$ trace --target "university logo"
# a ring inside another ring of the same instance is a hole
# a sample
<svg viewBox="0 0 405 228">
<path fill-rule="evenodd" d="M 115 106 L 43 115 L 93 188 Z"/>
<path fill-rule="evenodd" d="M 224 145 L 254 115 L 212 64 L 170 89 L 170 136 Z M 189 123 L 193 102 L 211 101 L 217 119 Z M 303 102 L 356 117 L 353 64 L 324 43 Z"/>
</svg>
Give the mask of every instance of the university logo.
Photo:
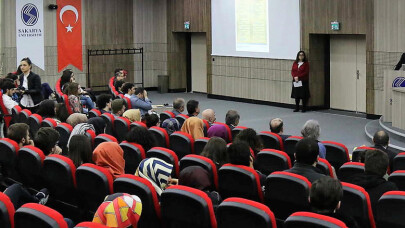
<svg viewBox="0 0 405 228">
<path fill-rule="evenodd" d="M 24 5 L 21 11 L 21 19 L 23 23 L 27 26 L 32 26 L 36 24 L 38 20 L 39 16 L 39 12 L 37 8 L 34 4 L 29 3 L 25 5 Z"/>
<path fill-rule="evenodd" d="M 405 77 L 399 77 L 395 78 L 392 84 L 392 87 L 405 87 Z"/>
</svg>

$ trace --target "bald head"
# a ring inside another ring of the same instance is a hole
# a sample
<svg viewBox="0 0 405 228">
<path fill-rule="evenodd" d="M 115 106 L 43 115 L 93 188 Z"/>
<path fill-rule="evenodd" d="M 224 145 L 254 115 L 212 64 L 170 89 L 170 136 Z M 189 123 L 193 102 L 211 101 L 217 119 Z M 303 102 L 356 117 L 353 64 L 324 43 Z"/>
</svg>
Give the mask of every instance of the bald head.
<svg viewBox="0 0 405 228">
<path fill-rule="evenodd" d="M 271 132 L 278 134 L 282 134 L 283 132 L 283 123 L 282 119 L 278 118 L 275 118 L 270 121 L 270 128 Z"/>
<path fill-rule="evenodd" d="M 389 137 L 388 133 L 384 132 L 386 131 L 380 130 L 382 131 L 378 131 L 374 134 L 373 141 L 375 145 L 380 145 L 385 147 L 388 146 L 389 142 Z"/>
<path fill-rule="evenodd" d="M 216 120 L 215 114 L 214 110 L 210 109 L 207 109 L 202 112 L 202 117 L 203 119 L 208 121 L 210 123 L 214 123 Z"/>
</svg>

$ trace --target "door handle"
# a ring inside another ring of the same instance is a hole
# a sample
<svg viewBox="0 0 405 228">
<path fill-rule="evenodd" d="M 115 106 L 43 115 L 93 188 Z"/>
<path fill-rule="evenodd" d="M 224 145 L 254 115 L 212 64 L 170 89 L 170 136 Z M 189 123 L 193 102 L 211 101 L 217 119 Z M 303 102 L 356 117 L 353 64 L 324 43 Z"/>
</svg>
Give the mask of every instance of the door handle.
<svg viewBox="0 0 405 228">
<path fill-rule="evenodd" d="M 359 70 L 357 70 L 356 75 L 357 75 L 357 79 L 359 79 L 360 74 Z"/>
</svg>

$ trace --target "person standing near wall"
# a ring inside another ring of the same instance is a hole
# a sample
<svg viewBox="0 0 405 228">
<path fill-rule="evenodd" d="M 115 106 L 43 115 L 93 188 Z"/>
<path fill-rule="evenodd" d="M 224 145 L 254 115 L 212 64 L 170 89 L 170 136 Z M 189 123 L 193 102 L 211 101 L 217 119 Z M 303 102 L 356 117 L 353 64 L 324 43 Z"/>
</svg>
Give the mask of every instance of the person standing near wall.
<svg viewBox="0 0 405 228">
<path fill-rule="evenodd" d="M 309 83 L 309 64 L 307 60 L 306 55 L 304 51 L 299 51 L 294 62 L 292 66 L 291 74 L 293 79 L 292 88 L 291 98 L 295 98 L 295 102 L 296 106 L 293 112 L 298 112 L 299 108 L 300 100 L 302 100 L 302 106 L 303 104 L 302 112 L 306 112 L 308 100 L 310 98 Z"/>
</svg>

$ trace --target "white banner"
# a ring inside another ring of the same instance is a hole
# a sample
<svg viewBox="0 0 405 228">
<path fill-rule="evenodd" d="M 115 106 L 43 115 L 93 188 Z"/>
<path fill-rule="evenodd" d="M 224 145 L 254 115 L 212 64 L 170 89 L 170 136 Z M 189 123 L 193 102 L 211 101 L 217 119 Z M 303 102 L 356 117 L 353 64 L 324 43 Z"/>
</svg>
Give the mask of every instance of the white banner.
<svg viewBox="0 0 405 228">
<path fill-rule="evenodd" d="M 44 61 L 44 9 L 43 0 L 16 0 L 16 36 L 17 58 L 17 67 L 20 63 L 22 58 L 29 57 L 34 64 L 43 70 L 45 70 Z"/>
</svg>

